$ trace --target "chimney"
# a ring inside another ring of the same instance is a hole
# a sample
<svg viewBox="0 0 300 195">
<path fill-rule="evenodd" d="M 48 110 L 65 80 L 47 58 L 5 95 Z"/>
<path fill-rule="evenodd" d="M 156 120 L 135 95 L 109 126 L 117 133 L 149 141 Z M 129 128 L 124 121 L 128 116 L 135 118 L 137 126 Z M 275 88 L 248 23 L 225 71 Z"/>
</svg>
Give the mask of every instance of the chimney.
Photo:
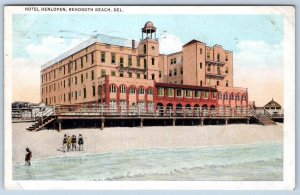
<svg viewBox="0 0 300 195">
<path fill-rule="evenodd" d="M 132 43 L 132 49 L 135 49 L 135 40 L 133 38 Z"/>
</svg>

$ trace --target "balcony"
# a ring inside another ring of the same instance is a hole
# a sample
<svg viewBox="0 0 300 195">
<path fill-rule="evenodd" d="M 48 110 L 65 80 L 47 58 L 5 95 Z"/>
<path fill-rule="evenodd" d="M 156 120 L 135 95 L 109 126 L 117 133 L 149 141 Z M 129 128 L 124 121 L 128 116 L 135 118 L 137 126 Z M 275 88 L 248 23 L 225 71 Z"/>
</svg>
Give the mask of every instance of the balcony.
<svg viewBox="0 0 300 195">
<path fill-rule="evenodd" d="M 118 65 L 120 65 L 118 67 L 119 71 L 141 71 L 145 72 L 146 70 L 146 68 L 140 67 L 127 66 L 123 66 L 126 64 L 122 63 L 124 64 L 119 63 Z"/>
<path fill-rule="evenodd" d="M 220 71 L 217 71 L 213 72 L 206 72 L 206 76 L 217 77 L 222 77 L 222 78 L 226 77 L 226 74 L 224 72 Z"/>
<path fill-rule="evenodd" d="M 225 65 L 225 62 L 215 61 L 210 59 L 206 59 L 206 65 L 210 66 L 208 65 L 214 65 L 221 66 Z"/>
</svg>

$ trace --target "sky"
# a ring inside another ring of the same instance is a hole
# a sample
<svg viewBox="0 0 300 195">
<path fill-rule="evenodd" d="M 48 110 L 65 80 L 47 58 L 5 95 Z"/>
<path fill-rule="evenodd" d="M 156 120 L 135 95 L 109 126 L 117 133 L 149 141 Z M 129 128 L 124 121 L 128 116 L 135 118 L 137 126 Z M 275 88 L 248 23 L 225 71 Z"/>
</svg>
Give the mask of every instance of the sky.
<svg viewBox="0 0 300 195">
<path fill-rule="evenodd" d="M 217 44 L 222 45 L 225 49 L 233 51 L 234 81 L 234 86 L 248 88 L 249 97 L 251 101 L 255 101 L 257 106 L 262 106 L 272 99 L 283 105 L 283 17 L 279 15 L 152 15 L 148 14 L 140 15 L 104 15 L 86 14 L 82 15 L 76 14 L 65 15 L 43 14 L 24 14 L 13 16 L 12 27 L 12 63 L 14 75 L 18 75 L 13 80 L 13 101 L 21 101 L 40 102 L 40 71 L 43 64 L 49 61 L 75 46 L 83 41 L 96 34 L 103 34 L 132 39 L 141 39 L 141 29 L 147 21 L 152 21 L 157 29 L 157 36 L 160 42 L 160 53 L 166 54 L 182 50 L 182 45 L 194 39 L 204 42 L 210 46 Z"/>
</svg>

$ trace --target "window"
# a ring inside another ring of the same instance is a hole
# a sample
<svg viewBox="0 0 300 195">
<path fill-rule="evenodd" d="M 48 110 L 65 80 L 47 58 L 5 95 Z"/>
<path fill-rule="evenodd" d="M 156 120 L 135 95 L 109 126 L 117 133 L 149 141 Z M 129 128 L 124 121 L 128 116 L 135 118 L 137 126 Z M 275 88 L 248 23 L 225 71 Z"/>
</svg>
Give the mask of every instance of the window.
<svg viewBox="0 0 300 195">
<path fill-rule="evenodd" d="M 217 81 L 217 86 L 219 86 L 219 81 Z"/>
<path fill-rule="evenodd" d="M 202 48 L 200 48 L 200 56 L 202 53 Z"/>
<path fill-rule="evenodd" d="M 137 62 L 137 66 L 140 67 L 140 59 L 138 57 Z"/>
<path fill-rule="evenodd" d="M 199 91 L 195 91 L 195 98 L 199 99 L 201 94 L 201 92 Z"/>
<path fill-rule="evenodd" d="M 183 73 L 183 68 L 182 66 L 180 70 L 182 76 Z M 183 82 L 182 83 L 183 85 Z"/>
<path fill-rule="evenodd" d="M 153 81 L 155 78 L 155 74 L 152 74 L 151 77 Z"/>
<path fill-rule="evenodd" d="M 183 80 L 181 80 L 181 84 L 183 84 Z"/>
<path fill-rule="evenodd" d="M 137 73 L 137 78 L 140 78 L 140 73 Z"/>
<path fill-rule="evenodd" d="M 190 90 L 186 90 L 186 96 L 187 98 L 191 98 L 192 96 L 192 91 Z"/>
<path fill-rule="evenodd" d="M 105 63 L 106 58 L 106 54 L 103 50 L 101 53 L 101 62 L 104 63 Z"/>
<path fill-rule="evenodd" d="M 208 99 L 209 94 L 210 93 L 205 91 L 203 94 L 203 98 L 206 99 Z"/>
<path fill-rule="evenodd" d="M 201 87 L 203 85 L 203 81 L 201 79 L 200 84 Z"/>
<path fill-rule="evenodd" d="M 210 56 L 210 52 L 207 52 L 207 57 L 209 60 Z"/>
<path fill-rule="evenodd" d="M 130 89 L 130 94 L 136 94 L 136 91 L 134 86 L 131 86 Z"/>
<path fill-rule="evenodd" d="M 120 87 L 120 93 L 126 93 L 126 86 L 122 85 Z"/>
<path fill-rule="evenodd" d="M 110 93 L 116 93 L 117 91 L 117 87 L 115 85 L 111 85 L 110 88 Z"/>
<path fill-rule="evenodd" d="M 115 64 L 116 62 L 116 54 L 115 53 L 111 53 L 111 64 Z"/>
<path fill-rule="evenodd" d="M 82 98 L 86 98 L 86 88 L 84 86 L 83 91 L 83 95 L 84 97 Z"/>
<path fill-rule="evenodd" d="M 229 84 L 227 79 L 226 82 L 226 86 L 230 85 Z"/>
<path fill-rule="evenodd" d="M 68 85 L 70 88 L 71 81 L 69 77 L 68 81 Z"/>
<path fill-rule="evenodd" d="M 94 98 L 96 94 L 96 90 L 95 86 L 92 86 L 92 94 Z"/>
<path fill-rule="evenodd" d="M 77 60 L 74 61 L 75 65 L 75 72 L 77 69 Z"/>
<path fill-rule="evenodd" d="M 176 64 L 176 58 L 174 58 L 173 61 L 174 64 Z"/>
<path fill-rule="evenodd" d="M 101 72 L 101 77 L 105 77 L 106 75 L 106 70 L 102 69 Z"/>
<path fill-rule="evenodd" d="M 75 92 L 75 99 L 76 101 L 78 97 L 77 92 L 76 90 Z"/>
<path fill-rule="evenodd" d="M 152 61 L 152 65 L 155 65 L 155 58 L 152 58 L 151 61 Z"/>
<path fill-rule="evenodd" d="M 217 54 L 217 61 L 220 62 L 220 54 Z"/>
<path fill-rule="evenodd" d="M 228 94 L 226 92 L 224 95 L 224 100 L 228 100 Z"/>
<path fill-rule="evenodd" d="M 132 65 L 132 56 L 130 54 L 128 57 L 128 66 L 131 67 Z"/>
<path fill-rule="evenodd" d="M 164 88 L 160 88 L 162 87 L 158 88 L 158 96 L 164 96 Z"/>
<path fill-rule="evenodd" d="M 95 52 L 91 53 L 91 64 L 94 64 L 94 53 Z"/>
<path fill-rule="evenodd" d="M 64 85 L 63 85 L 65 89 L 65 79 L 64 81 Z"/>
<path fill-rule="evenodd" d="M 202 69 L 202 61 L 200 64 L 200 69 Z"/>
<path fill-rule="evenodd" d="M 149 95 L 153 95 L 153 89 L 151 88 L 150 87 L 147 91 L 148 96 Z"/>
<path fill-rule="evenodd" d="M 85 82 L 84 81 L 83 74 L 81 74 L 81 83 Z"/>
<path fill-rule="evenodd" d="M 140 87 L 139 90 L 139 94 L 144 95 L 145 93 L 145 89 L 142 87 Z"/>
<path fill-rule="evenodd" d="M 172 70 L 169 70 L 169 75 L 171 78 L 172 74 Z"/>
<path fill-rule="evenodd" d="M 221 100 L 222 100 L 222 93 L 219 93 L 219 95 L 218 99 Z"/>
<path fill-rule="evenodd" d="M 64 93 L 64 103 L 66 101 L 66 97 Z"/>
<path fill-rule="evenodd" d="M 236 99 L 234 97 L 234 93 L 232 93 L 230 97 L 231 101 L 232 100 Z"/>
<path fill-rule="evenodd" d="M 86 79 L 88 79 L 88 72 L 86 72 Z"/>
<path fill-rule="evenodd" d="M 176 96 L 178 97 L 182 97 L 182 90 L 181 89 L 177 89 L 176 92 Z"/>
<path fill-rule="evenodd" d="M 146 45 L 143 45 L 143 50 L 145 55 L 147 51 L 147 49 Z"/>
<path fill-rule="evenodd" d="M 88 62 L 88 55 L 89 54 L 85 55 L 85 61 Z"/>
<path fill-rule="evenodd" d="M 212 98 L 215 99 L 217 94 L 215 93 L 217 92 L 212 92 Z"/>
<path fill-rule="evenodd" d="M 177 74 L 177 69 L 175 67 L 174 72 L 174 76 L 178 75 Z"/>
<path fill-rule="evenodd" d="M 128 74 L 129 79 L 130 78 L 132 78 L 132 73 L 130 71 Z"/>
<path fill-rule="evenodd" d="M 207 70 L 209 73 L 211 70 L 211 66 L 209 64 Z"/>
<path fill-rule="evenodd" d="M 81 57 L 80 60 L 81 68 L 83 68 L 83 57 Z"/>
<path fill-rule="evenodd" d="M 116 72 L 115 71 L 111 71 L 111 76 L 116 76 Z"/>
<path fill-rule="evenodd" d="M 171 59 L 170 62 L 171 66 L 173 63 L 173 59 Z"/>
<path fill-rule="evenodd" d="M 228 73 L 228 67 L 226 67 L 225 73 Z"/>
<path fill-rule="evenodd" d="M 75 76 L 75 85 L 77 85 L 77 76 Z"/>
<path fill-rule="evenodd" d="M 161 78 L 161 71 L 159 71 L 159 78 Z"/>
<path fill-rule="evenodd" d="M 167 89 L 168 97 L 174 97 L 174 89 L 170 88 Z"/>
<path fill-rule="evenodd" d="M 94 80 L 94 70 L 92 70 L 91 73 L 91 80 Z"/>
<path fill-rule="evenodd" d="M 124 77 L 124 73 L 122 72 L 120 72 L 119 76 L 122 77 Z"/>
<path fill-rule="evenodd" d="M 147 61 L 148 60 L 144 59 L 144 67 L 146 70 L 147 66 Z"/>
<path fill-rule="evenodd" d="M 228 56 L 226 54 L 225 61 L 228 61 Z"/>
<path fill-rule="evenodd" d="M 123 67 L 124 65 L 124 58 L 122 57 L 120 57 L 120 67 Z"/>
</svg>

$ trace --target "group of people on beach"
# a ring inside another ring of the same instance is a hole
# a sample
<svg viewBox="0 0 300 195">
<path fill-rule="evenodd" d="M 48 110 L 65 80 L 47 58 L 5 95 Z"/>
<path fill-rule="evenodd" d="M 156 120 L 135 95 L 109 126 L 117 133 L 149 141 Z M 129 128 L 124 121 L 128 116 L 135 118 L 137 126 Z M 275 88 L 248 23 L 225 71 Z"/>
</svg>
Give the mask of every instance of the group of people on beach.
<svg viewBox="0 0 300 195">
<path fill-rule="evenodd" d="M 77 142 L 77 138 L 76 135 L 72 135 L 72 136 L 65 134 L 63 140 L 63 152 L 76 151 L 77 149 L 77 143 L 78 143 L 78 151 L 84 150 L 83 149 L 83 144 L 84 144 L 82 135 L 80 133 L 78 137 L 78 142 Z"/>
</svg>

